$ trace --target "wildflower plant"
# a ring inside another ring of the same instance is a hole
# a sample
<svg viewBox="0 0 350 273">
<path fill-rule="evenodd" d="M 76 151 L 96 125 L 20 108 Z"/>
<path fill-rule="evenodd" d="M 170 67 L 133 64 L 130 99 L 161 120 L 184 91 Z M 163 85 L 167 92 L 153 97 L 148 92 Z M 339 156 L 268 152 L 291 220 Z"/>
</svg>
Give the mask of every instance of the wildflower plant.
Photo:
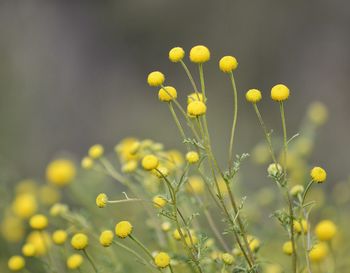
<svg viewBox="0 0 350 273">
<path fill-rule="evenodd" d="M 237 59 L 233 56 L 223 56 L 217 64 L 230 83 L 233 112 L 226 165 L 220 164 L 212 146 L 210 127 L 207 118 L 210 108 L 207 102 L 212 93 L 206 89 L 204 68 L 211 59 L 210 50 L 206 46 L 198 45 L 189 50 L 189 58 L 198 70 L 199 80 L 195 78 L 185 62 L 186 51 L 179 46 L 169 50 L 169 60 L 183 70 L 193 91 L 188 95 L 167 84 L 165 75 L 159 71 L 149 73 L 147 83 L 158 95 L 158 100 L 167 107 L 176 125 L 184 151 L 168 150 L 160 143 L 148 139 L 126 138 L 116 145 L 112 154 L 99 143 L 90 147 L 81 162 L 81 170 L 77 170 L 73 161 L 66 159 L 58 159 L 49 164 L 46 172 L 48 184 L 54 187 L 52 191 L 59 196 L 64 187 L 73 192 L 72 181 L 81 179 L 87 189 L 91 186 L 94 196 L 90 196 L 86 205 L 78 204 L 83 210 L 73 210 L 57 198 L 45 205 L 39 201 L 35 190 L 29 189 L 16 193 L 2 229 L 10 227 L 20 235 L 11 237 L 5 232 L 7 239 L 22 243 L 22 256 L 16 253 L 7 260 L 10 271 L 31 270 L 26 266 L 36 259 L 42 261 L 45 272 L 63 272 L 67 269 L 83 272 L 122 272 L 136 269 L 132 260 L 149 272 L 236 272 L 256 273 L 261 272 L 318 272 L 321 264 L 334 272 L 337 267 L 334 257 L 329 254 L 333 251 L 333 241 L 338 233 L 338 227 L 332 220 L 326 219 L 317 223 L 314 233 L 310 214 L 316 203 L 310 196 L 313 188 L 322 187 L 327 178 L 326 170 L 320 166 L 309 166 L 306 162 L 315 134 L 316 128 L 325 122 L 327 114 L 324 106 L 319 103 L 310 110 L 306 120 L 299 133 L 292 135 L 288 133 L 285 106 L 293 92 L 284 84 L 277 84 L 271 88 L 270 97 L 275 103 L 280 116 L 282 139 L 278 145 L 278 136 L 267 126 L 260 109 L 264 96 L 260 90 L 253 88 L 245 92 L 246 105 L 255 112 L 264 142 L 252 150 L 253 160 L 267 166 L 267 176 L 272 182 L 268 187 L 277 189 L 283 202 L 276 203 L 271 214 L 283 229 L 275 232 L 281 240 L 276 252 L 287 254 L 288 262 L 283 258 L 279 263 L 260 251 L 264 246 L 264 238 L 253 234 L 259 229 L 250 223 L 247 199 L 238 195 L 239 177 L 249 153 L 236 154 L 236 133 L 238 121 L 238 91 L 234 72 L 239 68 Z M 101 192 L 104 187 L 100 185 L 93 187 L 90 182 L 102 176 L 106 176 L 119 183 L 119 199 L 113 197 L 113 193 Z M 146 218 L 136 222 L 133 216 L 134 206 L 141 208 Z M 183 106 L 177 98 L 187 96 L 187 105 Z M 296 176 L 301 167 L 308 169 L 302 175 Z M 115 255 L 116 250 L 122 251 L 123 260 Z M 120 215 L 111 217 L 110 212 L 116 209 Z M 264 191 L 264 205 L 267 199 L 269 191 Z M 78 198 L 72 198 L 73 207 Z"/>
</svg>

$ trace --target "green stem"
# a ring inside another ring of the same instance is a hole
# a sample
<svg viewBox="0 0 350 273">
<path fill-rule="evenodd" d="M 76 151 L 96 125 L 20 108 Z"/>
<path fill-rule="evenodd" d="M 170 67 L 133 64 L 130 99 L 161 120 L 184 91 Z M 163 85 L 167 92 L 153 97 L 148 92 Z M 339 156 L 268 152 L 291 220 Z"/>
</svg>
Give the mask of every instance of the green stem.
<svg viewBox="0 0 350 273">
<path fill-rule="evenodd" d="M 186 138 L 187 139 L 186 135 L 185 134 L 184 130 L 178 118 L 171 102 L 169 102 L 169 108 L 174 120 L 177 127 L 180 132 L 181 135 L 183 139 L 184 142 Z M 189 148 L 188 143 L 186 144 L 187 150 L 189 150 Z"/>
<path fill-rule="evenodd" d="M 151 253 L 147 248 L 146 246 L 133 236 L 131 235 L 129 235 L 129 238 L 133 240 L 136 244 L 140 246 L 143 250 L 150 258 L 152 261 L 153 259 L 153 257 Z"/>
<path fill-rule="evenodd" d="M 238 105 L 237 90 L 233 74 L 231 71 L 230 76 L 230 77 L 234 94 L 234 110 L 233 121 L 232 125 L 230 141 L 229 150 L 229 160 L 228 164 L 229 168 L 229 172 L 231 172 L 231 170 L 233 162 L 233 149 L 235 130 L 237 121 L 238 111 Z"/>
<path fill-rule="evenodd" d="M 93 268 L 95 272 L 96 273 L 98 273 L 97 266 L 96 268 L 95 264 L 90 256 L 87 252 L 86 249 L 83 249 L 83 252 L 87 258 L 89 262 Z"/>
<path fill-rule="evenodd" d="M 187 66 L 183 61 L 182 59 L 180 62 L 186 73 L 193 87 L 195 92 L 198 93 L 198 90 L 195 82 L 190 71 L 189 70 Z"/>
</svg>

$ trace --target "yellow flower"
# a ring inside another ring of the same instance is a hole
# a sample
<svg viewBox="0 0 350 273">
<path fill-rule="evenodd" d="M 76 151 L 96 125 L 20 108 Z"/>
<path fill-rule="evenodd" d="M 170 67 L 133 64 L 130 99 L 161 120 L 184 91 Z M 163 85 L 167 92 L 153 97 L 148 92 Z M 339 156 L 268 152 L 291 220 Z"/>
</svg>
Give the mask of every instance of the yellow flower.
<svg viewBox="0 0 350 273">
<path fill-rule="evenodd" d="M 159 89 L 158 96 L 159 100 L 164 102 L 168 102 L 173 100 L 177 98 L 177 92 L 175 88 L 171 86 L 166 86 Z"/>
<path fill-rule="evenodd" d="M 219 62 L 219 67 L 221 71 L 225 73 L 229 73 L 236 69 L 238 67 L 238 63 L 235 57 L 231 56 L 225 56 L 221 58 Z"/>
<path fill-rule="evenodd" d="M 165 222 L 161 224 L 161 227 L 164 232 L 168 232 L 170 230 L 171 226 L 172 225 L 168 222 Z"/>
<path fill-rule="evenodd" d="M 74 270 L 74 269 L 78 269 L 81 265 L 83 261 L 83 256 L 79 254 L 73 254 L 67 258 L 67 263 L 66 261 L 67 267 L 68 268 Z"/>
<path fill-rule="evenodd" d="M 102 232 L 99 238 L 99 241 L 102 246 L 107 247 L 111 245 L 113 241 L 114 237 L 114 235 L 112 231 L 110 230 L 106 230 Z"/>
<path fill-rule="evenodd" d="M 181 235 L 178 229 L 176 229 L 175 231 L 174 229 L 173 235 L 174 239 L 178 241 L 181 240 Z M 181 229 L 182 235 L 184 231 Z"/>
<path fill-rule="evenodd" d="M 39 256 L 43 255 L 48 252 L 47 251 L 51 244 L 50 238 L 47 232 L 39 231 L 32 231 L 28 236 L 26 240 L 26 243 L 30 243 L 30 244 L 34 245 L 36 251 L 36 255 Z"/>
<path fill-rule="evenodd" d="M 51 185 L 44 185 L 39 188 L 39 198 L 42 203 L 46 205 L 51 205 L 58 202 L 61 198 L 61 195 L 57 188 Z"/>
<path fill-rule="evenodd" d="M 135 171 L 137 169 L 138 165 L 137 161 L 135 160 L 131 160 L 129 161 L 124 164 L 123 164 L 122 168 L 122 172 L 125 173 L 131 173 Z"/>
<path fill-rule="evenodd" d="M 28 218 L 32 216 L 37 210 L 38 205 L 34 195 L 30 194 L 26 194 L 24 193 L 17 196 L 16 197 L 12 204 L 12 209 L 15 214 L 21 218 L 27 219 Z"/>
<path fill-rule="evenodd" d="M 68 206 L 64 204 L 58 203 L 57 203 L 53 205 L 50 210 L 50 215 L 54 216 L 58 216 L 67 212 L 68 210 Z"/>
<path fill-rule="evenodd" d="M 200 101 L 194 101 L 190 103 L 189 103 L 187 107 L 187 112 L 189 116 L 200 116 L 206 113 L 207 108 L 205 104 L 206 103 L 204 103 Z"/>
<path fill-rule="evenodd" d="M 104 153 L 104 149 L 103 146 L 99 144 L 94 144 L 96 145 L 91 146 L 88 151 L 89 156 L 93 159 L 97 159 L 101 157 L 101 155 L 102 157 Z"/>
<path fill-rule="evenodd" d="M 197 163 L 199 160 L 199 154 L 197 152 L 193 151 L 189 151 L 186 155 L 186 157 L 187 161 L 191 164 Z"/>
<path fill-rule="evenodd" d="M 246 92 L 246 99 L 248 102 L 255 103 L 259 102 L 262 98 L 261 92 L 257 89 L 251 89 Z"/>
<path fill-rule="evenodd" d="M 47 180 L 51 183 L 57 186 L 64 186 L 70 183 L 75 177 L 76 173 L 76 169 L 74 164 L 72 161 L 64 159 L 58 159 L 53 161 L 47 166 L 46 173 Z"/>
<path fill-rule="evenodd" d="M 93 159 L 87 156 L 83 158 L 81 162 L 81 164 L 82 168 L 88 170 L 92 168 L 94 164 L 94 163 Z"/>
<path fill-rule="evenodd" d="M 81 233 L 77 233 L 72 237 L 71 242 L 72 247 L 77 250 L 81 250 L 85 249 L 88 245 L 88 238 L 85 234 Z"/>
<path fill-rule="evenodd" d="M 56 230 L 52 235 L 52 239 L 55 244 L 60 245 L 64 244 L 65 243 L 67 238 L 67 235 L 66 231 L 62 230 Z"/>
<path fill-rule="evenodd" d="M 229 253 L 223 253 L 221 257 L 223 262 L 227 265 L 232 265 L 234 262 L 234 256 Z"/>
<path fill-rule="evenodd" d="M 100 208 L 104 208 L 106 205 L 108 201 L 108 198 L 106 194 L 104 193 L 100 193 L 96 198 L 96 205 Z"/>
<path fill-rule="evenodd" d="M 256 251 L 260 248 L 260 240 L 250 235 L 248 235 L 247 238 L 251 251 L 255 252 Z"/>
<path fill-rule="evenodd" d="M 169 52 L 169 57 L 170 61 L 175 63 L 179 62 L 184 58 L 185 52 L 183 49 L 184 48 L 179 47 L 176 47 L 172 48 Z"/>
<path fill-rule="evenodd" d="M 293 246 L 291 241 L 288 241 L 284 243 L 282 247 L 283 253 L 285 253 L 287 255 L 292 255 L 293 251 Z"/>
<path fill-rule="evenodd" d="M 305 219 L 300 220 L 302 221 L 298 220 L 293 220 L 293 227 L 295 231 L 295 232 L 300 233 L 306 234 L 309 228 L 308 223 Z"/>
<path fill-rule="evenodd" d="M 204 182 L 203 179 L 199 176 L 190 176 L 186 184 L 186 191 L 190 193 L 201 194 L 204 192 L 205 188 Z"/>
<path fill-rule="evenodd" d="M 38 214 L 31 217 L 29 223 L 31 227 L 31 228 L 39 230 L 45 229 L 48 225 L 48 220 L 46 216 L 41 214 Z"/>
<path fill-rule="evenodd" d="M 162 166 L 158 166 L 157 169 L 154 169 L 151 171 L 153 175 L 154 175 L 159 178 L 167 177 L 169 173 L 169 171 L 166 167 Z"/>
<path fill-rule="evenodd" d="M 268 166 L 267 173 L 271 176 L 275 176 L 282 173 L 282 167 L 281 165 L 277 163 L 278 164 L 274 163 L 272 163 Z"/>
<path fill-rule="evenodd" d="M 327 174 L 325 170 L 323 168 L 319 167 L 315 167 L 311 170 L 310 175 L 313 181 L 318 183 L 322 183 L 326 180 L 327 176 Z"/>
<path fill-rule="evenodd" d="M 202 45 L 196 45 L 198 46 L 194 46 L 190 51 L 190 60 L 195 63 L 202 64 L 200 63 L 204 63 L 210 60 L 210 52 L 208 48 Z"/>
<path fill-rule="evenodd" d="M 25 229 L 22 221 L 20 218 L 10 215 L 12 216 L 5 216 L 3 220 L 4 221 L 1 221 L 1 234 L 6 240 L 10 242 L 15 243 L 19 242 L 23 238 L 25 231 Z"/>
<path fill-rule="evenodd" d="M 27 244 L 23 245 L 22 250 L 23 255 L 27 257 L 32 257 L 36 254 L 36 250 L 34 245 L 29 243 L 25 243 Z"/>
<path fill-rule="evenodd" d="M 186 234 L 185 239 L 186 244 L 187 246 L 192 248 L 194 246 L 198 243 L 198 239 L 197 236 L 195 236 L 191 231 L 191 237 Z"/>
<path fill-rule="evenodd" d="M 304 192 L 304 187 L 301 185 L 296 185 L 292 187 L 290 191 L 290 194 L 293 196 L 298 196 L 296 195 L 300 194 Z"/>
<path fill-rule="evenodd" d="M 125 238 L 129 236 L 132 233 L 133 227 L 130 222 L 126 221 L 122 221 L 117 224 L 116 224 L 115 228 L 115 232 L 117 236 L 121 238 Z"/>
<path fill-rule="evenodd" d="M 328 241 L 334 238 L 337 232 L 337 228 L 335 224 L 332 221 L 328 220 L 323 220 L 317 224 L 315 229 L 315 233 L 317 237 L 320 241 Z"/>
<path fill-rule="evenodd" d="M 146 155 L 142 160 L 142 166 L 145 170 L 150 171 L 157 168 L 159 164 L 159 160 L 158 159 L 155 155 Z"/>
<path fill-rule="evenodd" d="M 189 95 L 188 94 L 187 104 L 189 104 L 194 101 L 199 101 L 204 102 L 204 97 L 202 93 L 194 92 L 196 93 L 193 93 Z"/>
<path fill-rule="evenodd" d="M 313 102 L 309 107 L 307 115 L 311 122 L 319 126 L 323 124 L 327 121 L 328 115 L 328 110 L 326 106 L 323 103 L 319 102 Z"/>
<path fill-rule="evenodd" d="M 148 76 L 147 81 L 150 86 L 155 87 L 161 86 L 164 82 L 165 81 L 165 77 L 164 74 L 158 71 L 152 71 Z"/>
<path fill-rule="evenodd" d="M 170 258 L 168 254 L 164 252 L 159 252 L 154 258 L 154 262 L 156 266 L 160 268 L 164 268 L 168 266 L 169 266 L 170 262 Z"/>
<path fill-rule="evenodd" d="M 167 200 L 164 197 L 160 196 L 155 196 L 152 201 L 153 201 L 154 206 L 157 208 L 162 208 L 167 204 Z"/>
<path fill-rule="evenodd" d="M 16 255 L 17 256 L 12 256 L 8 261 L 8 268 L 12 271 L 18 271 L 22 270 L 25 266 L 25 261 L 23 257 Z"/>
<path fill-rule="evenodd" d="M 328 247 L 326 243 L 323 242 L 315 244 L 309 253 L 309 255 L 310 261 L 315 262 L 320 262 L 325 259 L 325 258 L 328 254 Z"/>
<path fill-rule="evenodd" d="M 287 100 L 290 94 L 289 88 L 286 86 L 282 84 L 278 84 L 273 87 L 272 86 L 271 93 L 271 98 L 275 101 L 281 102 Z"/>
</svg>

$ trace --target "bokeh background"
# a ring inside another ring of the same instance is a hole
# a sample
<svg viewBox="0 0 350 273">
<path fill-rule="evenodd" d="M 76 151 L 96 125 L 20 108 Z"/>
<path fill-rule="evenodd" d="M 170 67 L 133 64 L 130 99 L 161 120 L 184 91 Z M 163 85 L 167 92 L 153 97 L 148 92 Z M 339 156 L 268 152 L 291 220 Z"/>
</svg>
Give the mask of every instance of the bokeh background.
<svg viewBox="0 0 350 273">
<path fill-rule="evenodd" d="M 161 141 L 171 147 L 181 147 L 178 134 L 166 106 L 158 102 L 156 91 L 148 87 L 145 80 L 150 71 L 158 69 L 166 73 L 167 83 L 177 87 L 180 99 L 184 102 L 191 88 L 180 66 L 170 63 L 167 58 L 168 50 L 174 46 L 181 46 L 188 52 L 193 45 L 204 44 L 211 49 L 212 59 L 205 67 L 209 100 L 209 120 L 217 153 L 226 155 L 232 112 L 232 95 L 227 77 L 218 71 L 217 59 L 226 54 L 235 55 L 240 63 L 236 75 L 241 100 L 238 128 L 237 152 L 249 151 L 262 137 L 254 112 L 243 99 L 245 90 L 254 87 L 261 89 L 265 97 L 262 111 L 269 125 L 280 131 L 278 107 L 267 98 L 272 85 L 281 82 L 289 85 L 292 95 L 286 106 L 289 135 L 296 133 L 308 104 L 315 100 L 322 101 L 329 107 L 330 119 L 317 138 L 316 149 L 311 163 L 326 165 L 332 181 L 347 178 L 349 165 L 350 69 L 350 2 L 337 0 L 284 1 L 276 0 L 226 0 L 210 1 L 196 0 L 186 1 L 152 0 L 142 1 L 132 0 L 120 1 L 0 1 L 0 150 L 1 164 L 11 170 L 15 177 L 42 177 L 48 161 L 62 152 L 68 152 L 80 159 L 91 144 L 100 143 L 111 149 L 117 141 L 126 136 L 132 135 Z"/>
</svg>

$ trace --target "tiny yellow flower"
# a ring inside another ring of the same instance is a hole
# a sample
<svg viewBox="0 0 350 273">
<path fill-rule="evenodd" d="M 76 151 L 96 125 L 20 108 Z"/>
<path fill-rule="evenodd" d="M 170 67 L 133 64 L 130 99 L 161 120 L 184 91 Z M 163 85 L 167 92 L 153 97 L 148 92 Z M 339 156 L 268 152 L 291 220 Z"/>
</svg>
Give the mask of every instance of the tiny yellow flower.
<svg viewBox="0 0 350 273">
<path fill-rule="evenodd" d="M 328 247 L 326 243 L 323 242 L 315 244 L 309 253 L 309 258 L 311 262 L 315 262 L 315 263 L 323 261 L 327 256 L 329 251 L 328 252 Z"/>
<path fill-rule="evenodd" d="M 315 167 L 311 170 L 310 175 L 311 177 L 314 182 L 318 183 L 322 183 L 326 180 L 327 176 L 327 174 L 325 170 L 323 168 L 319 167 Z"/>
<path fill-rule="evenodd" d="M 77 233 L 72 237 L 71 242 L 72 247 L 77 250 L 81 250 L 85 249 L 88 245 L 88 238 L 85 234 L 81 233 Z"/>
<path fill-rule="evenodd" d="M 300 233 L 306 234 L 309 228 L 308 222 L 304 219 L 300 220 L 302 221 L 298 220 L 293 220 L 293 227 L 295 231 L 295 232 Z"/>
<path fill-rule="evenodd" d="M 15 199 L 12 204 L 12 209 L 13 211 L 18 217 L 26 219 L 32 216 L 37 210 L 38 206 L 37 201 L 34 195 L 32 194 L 27 193 L 23 193 L 18 195 L 17 195 Z"/>
<path fill-rule="evenodd" d="M 100 208 L 104 208 L 106 205 L 108 201 L 108 198 L 106 194 L 104 193 L 100 193 L 96 198 L 96 205 Z"/>
<path fill-rule="evenodd" d="M 34 255 L 39 256 L 46 254 L 48 250 L 48 249 L 51 245 L 50 237 L 49 236 L 47 232 L 39 231 L 33 231 L 27 236 L 26 243 L 28 243 L 34 245 L 36 254 Z"/>
<path fill-rule="evenodd" d="M 82 168 L 88 170 L 92 168 L 94 164 L 94 163 L 93 159 L 87 156 L 88 157 L 84 157 L 81 162 L 81 164 Z"/>
<path fill-rule="evenodd" d="M 75 177 L 76 173 L 76 169 L 74 164 L 72 161 L 65 159 L 58 159 L 53 161 L 47 166 L 46 173 L 47 180 L 51 183 L 57 186 L 64 186 L 72 182 L 72 181 Z"/>
<path fill-rule="evenodd" d="M 60 245 L 64 244 L 66 242 L 67 238 L 67 236 L 68 236 L 66 231 L 62 230 L 56 230 L 52 235 L 52 239 L 55 244 Z"/>
<path fill-rule="evenodd" d="M 27 244 L 23 245 L 22 250 L 23 255 L 27 257 L 32 257 L 36 255 L 36 250 L 34 245 L 30 243 L 25 243 Z"/>
<path fill-rule="evenodd" d="M 190 60 L 194 63 L 202 64 L 210 60 L 210 52 L 208 48 L 202 45 L 196 45 L 198 46 L 194 46 L 190 51 Z"/>
<path fill-rule="evenodd" d="M 167 204 L 167 200 L 164 197 L 160 196 L 155 196 L 152 201 L 153 201 L 154 206 L 157 208 L 162 208 Z"/>
<path fill-rule="evenodd" d="M 151 173 L 159 178 L 163 178 L 168 176 L 169 172 L 168 168 L 167 168 L 163 166 L 158 166 L 157 169 L 153 169 Z"/>
<path fill-rule="evenodd" d="M 287 255 L 292 255 L 293 251 L 293 246 L 291 241 L 288 241 L 284 243 L 282 247 L 283 253 L 285 253 Z"/>
<path fill-rule="evenodd" d="M 317 224 L 315 229 L 315 233 L 317 237 L 320 241 L 328 241 L 333 239 L 337 233 L 337 227 L 332 221 L 328 220 L 323 220 Z"/>
<path fill-rule="evenodd" d="M 142 166 L 145 170 L 150 171 L 157 168 L 159 165 L 159 159 L 154 155 L 146 155 L 142 160 Z"/>
<path fill-rule="evenodd" d="M 106 230 L 102 232 L 99 238 L 99 241 L 102 246 L 107 247 L 111 245 L 113 241 L 114 237 L 114 235 L 112 231 L 110 230 Z"/>
<path fill-rule="evenodd" d="M 172 225 L 168 222 L 163 222 L 161 225 L 161 227 L 164 232 L 168 232 L 170 230 L 171 226 Z"/>
<path fill-rule="evenodd" d="M 251 89 L 247 91 L 245 96 L 247 101 L 252 103 L 256 103 L 260 101 L 262 98 L 261 91 L 260 91 L 257 89 Z"/>
<path fill-rule="evenodd" d="M 159 252 L 154 258 L 154 262 L 157 267 L 160 268 L 166 268 L 170 263 L 170 258 L 168 254 L 164 252 Z"/>
<path fill-rule="evenodd" d="M 83 256 L 79 254 L 73 254 L 67 258 L 67 260 L 66 264 L 68 269 L 73 269 L 71 270 L 78 269 L 80 267 L 83 261 Z"/>
<path fill-rule="evenodd" d="M 8 268 L 12 271 L 18 271 L 22 270 L 25 266 L 25 261 L 23 257 L 16 255 L 14 256 L 12 256 L 8 261 Z"/>
<path fill-rule="evenodd" d="M 231 56 L 225 56 L 221 58 L 219 62 L 219 67 L 221 71 L 225 73 L 229 73 L 236 69 L 238 67 L 238 63 L 235 57 Z"/>
<path fill-rule="evenodd" d="M 275 176 L 282 173 L 282 167 L 281 165 L 277 163 L 278 164 L 274 163 L 271 163 L 268 167 L 267 171 L 270 176 Z"/>
<path fill-rule="evenodd" d="M 181 235 L 178 229 L 176 229 L 175 231 L 174 229 L 173 235 L 174 239 L 178 241 L 181 240 Z M 183 234 L 183 230 L 181 229 L 182 234 Z"/>
<path fill-rule="evenodd" d="M 57 203 L 53 205 L 50 210 L 50 215 L 53 216 L 58 216 L 67 212 L 69 209 L 67 205 L 59 203 Z"/>
<path fill-rule="evenodd" d="M 165 81 L 165 77 L 164 74 L 158 71 L 152 71 L 148 76 L 147 81 L 150 86 L 155 87 L 161 86 L 164 82 Z"/>
<path fill-rule="evenodd" d="M 204 97 L 202 93 L 194 92 L 196 93 L 190 93 L 192 94 L 188 95 L 187 104 L 189 104 L 194 101 L 199 101 L 204 102 Z"/>
<path fill-rule="evenodd" d="M 31 217 L 29 223 L 31 227 L 31 228 L 39 230 L 41 230 L 45 229 L 48 225 L 48 220 L 46 216 L 41 214 L 38 214 Z"/>
<path fill-rule="evenodd" d="M 185 239 L 185 240 L 187 246 L 192 248 L 193 247 L 198 243 L 198 239 L 197 236 L 196 236 L 192 234 L 191 233 L 191 237 L 186 234 Z"/>
<path fill-rule="evenodd" d="M 323 103 L 319 102 L 313 102 L 309 107 L 308 112 L 307 114 L 310 121 L 316 125 L 320 126 L 326 122 L 328 117 L 328 110 L 326 106 Z"/>
<path fill-rule="evenodd" d="M 135 160 L 131 160 L 129 161 L 124 164 L 123 164 L 122 168 L 122 172 L 125 173 L 131 173 L 135 171 L 137 169 L 138 165 L 137 161 Z"/>
<path fill-rule="evenodd" d="M 172 48 L 169 52 L 169 57 L 170 61 L 175 63 L 179 62 L 184 58 L 185 52 L 183 49 L 184 48 L 179 47 L 176 47 Z"/>
<path fill-rule="evenodd" d="M 251 251 L 255 252 L 256 251 L 260 248 L 260 240 L 250 235 L 248 235 L 247 238 Z"/>
<path fill-rule="evenodd" d="M 199 154 L 195 151 L 189 151 L 186 155 L 186 160 L 191 164 L 197 163 L 199 160 Z"/>
<path fill-rule="evenodd" d="M 190 176 L 187 181 L 186 186 L 186 191 L 190 193 L 200 194 L 204 193 L 205 187 L 205 185 L 203 179 L 199 176 Z"/>
<path fill-rule="evenodd" d="M 223 253 L 221 257 L 223 262 L 227 265 L 231 265 L 233 264 L 235 259 L 234 260 L 234 256 L 229 253 Z"/>
<path fill-rule="evenodd" d="M 122 221 L 118 223 L 117 223 L 115 227 L 115 232 L 117 236 L 123 239 L 127 237 L 132 233 L 133 227 L 130 222 L 126 221 Z"/>
<path fill-rule="evenodd" d="M 39 200 L 40 200 L 42 204 L 47 205 L 53 205 L 53 204 L 58 202 L 61 198 L 61 194 L 59 190 L 55 186 L 45 184 L 47 185 L 44 185 L 40 186 L 38 194 Z"/>
<path fill-rule="evenodd" d="M 190 103 L 189 103 L 187 107 L 187 112 L 189 116 L 200 116 L 205 114 L 207 109 L 206 104 L 200 101 L 194 101 Z"/>
<path fill-rule="evenodd" d="M 272 86 L 271 93 L 271 98 L 275 101 L 281 102 L 287 100 L 290 94 L 289 88 L 286 86 L 282 84 L 278 84 L 273 87 Z"/>
<path fill-rule="evenodd" d="M 304 192 L 304 187 L 301 185 L 296 185 L 292 187 L 290 191 L 290 194 L 293 196 L 298 196 L 296 195 L 300 194 Z"/>
<path fill-rule="evenodd" d="M 103 146 L 99 144 L 94 144 L 96 145 L 91 146 L 88 151 L 89 156 L 93 159 L 97 159 L 101 157 L 101 155 L 102 157 L 104 153 L 104 149 Z"/>
<path fill-rule="evenodd" d="M 175 88 L 171 86 L 166 86 L 161 88 L 160 88 L 158 93 L 158 97 L 160 101 L 167 102 L 171 101 L 177 98 L 177 92 Z"/>
</svg>

